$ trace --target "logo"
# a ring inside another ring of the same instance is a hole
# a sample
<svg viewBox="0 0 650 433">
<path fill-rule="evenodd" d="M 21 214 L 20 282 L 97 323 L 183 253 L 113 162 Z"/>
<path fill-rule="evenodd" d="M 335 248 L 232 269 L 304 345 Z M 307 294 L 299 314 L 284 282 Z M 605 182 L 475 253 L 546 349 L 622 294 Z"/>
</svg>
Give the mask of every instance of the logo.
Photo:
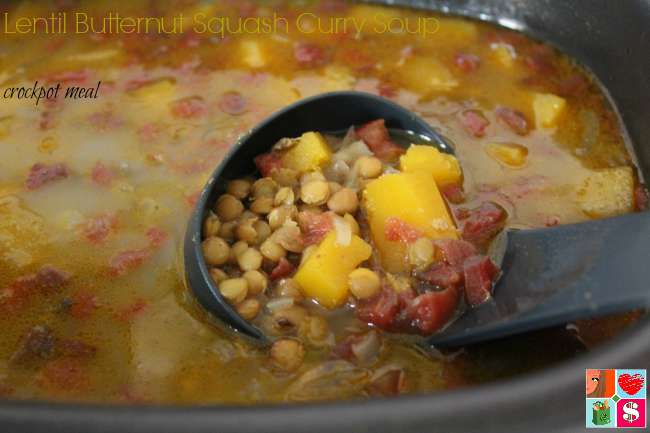
<svg viewBox="0 0 650 433">
<path fill-rule="evenodd" d="M 647 377 L 646 370 L 587 369 L 586 374 L 586 428 L 646 428 L 646 399 Z"/>
</svg>

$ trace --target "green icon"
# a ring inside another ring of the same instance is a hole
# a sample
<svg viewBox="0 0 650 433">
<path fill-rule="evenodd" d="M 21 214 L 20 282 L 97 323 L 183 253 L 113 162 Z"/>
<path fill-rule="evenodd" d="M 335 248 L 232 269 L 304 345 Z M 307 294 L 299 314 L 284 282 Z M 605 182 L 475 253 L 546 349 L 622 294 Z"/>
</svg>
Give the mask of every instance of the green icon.
<svg viewBox="0 0 650 433">
<path fill-rule="evenodd" d="M 606 400 L 602 401 L 598 401 L 594 402 L 593 406 L 592 417 L 592 421 L 593 425 L 605 425 L 609 424 L 611 420 L 609 402 Z"/>
</svg>

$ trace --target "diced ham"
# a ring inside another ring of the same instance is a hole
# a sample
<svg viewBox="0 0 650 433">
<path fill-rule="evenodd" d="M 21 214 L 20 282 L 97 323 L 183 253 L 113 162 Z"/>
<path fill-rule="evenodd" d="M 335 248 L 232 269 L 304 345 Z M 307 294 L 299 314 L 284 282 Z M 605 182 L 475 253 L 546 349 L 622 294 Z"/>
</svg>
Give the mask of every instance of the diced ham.
<svg viewBox="0 0 650 433">
<path fill-rule="evenodd" d="M 394 160 L 399 156 L 404 153 L 404 149 L 391 141 L 384 119 L 379 119 L 365 124 L 355 129 L 356 134 L 370 149 L 377 157 L 383 160 L 388 161 Z"/>
<path fill-rule="evenodd" d="M 83 236 L 90 242 L 94 244 L 100 244 L 104 242 L 109 235 L 117 226 L 117 218 L 115 214 L 103 214 L 87 220 L 83 229 Z"/>
<path fill-rule="evenodd" d="M 427 335 L 439 330 L 447 324 L 453 316 L 460 299 L 460 292 L 454 287 L 449 287 L 441 291 L 433 291 L 422 294 L 416 297 L 407 307 L 405 311 L 407 317 L 411 322 L 411 326 L 419 331 L 422 335 Z"/>
<path fill-rule="evenodd" d="M 398 241 L 408 243 L 414 242 L 419 238 L 423 236 L 423 233 L 419 230 L 400 219 L 394 217 L 390 217 L 386 220 L 384 228 L 386 239 L 392 241 Z"/>
<path fill-rule="evenodd" d="M 434 245 L 441 250 L 447 263 L 454 267 L 462 266 L 466 259 L 476 254 L 477 252 L 476 247 L 472 244 L 464 240 L 446 239 L 439 239 L 434 241 Z"/>
<path fill-rule="evenodd" d="M 533 71 L 538 74 L 548 77 L 557 74 L 557 69 L 553 63 L 553 60 L 555 55 L 550 47 L 541 44 L 534 47 L 529 55 L 525 57 L 525 64 Z"/>
<path fill-rule="evenodd" d="M 246 98 L 240 93 L 235 91 L 230 91 L 223 94 L 218 104 L 220 110 L 228 114 L 235 116 L 241 115 L 248 111 L 248 102 Z"/>
<path fill-rule="evenodd" d="M 66 285 L 70 278 L 69 274 L 56 268 L 51 265 L 43 265 L 35 275 L 35 287 L 44 294 L 49 294 L 57 292 Z"/>
<path fill-rule="evenodd" d="M 151 247 L 156 248 L 162 246 L 169 237 L 168 233 L 158 228 L 154 227 L 147 230 L 146 235 L 149 241 Z"/>
<path fill-rule="evenodd" d="M 110 258 L 109 263 L 109 271 L 110 275 L 117 277 L 126 275 L 130 271 L 142 265 L 151 256 L 151 252 L 147 247 L 142 249 L 137 249 L 124 251 Z"/>
<path fill-rule="evenodd" d="M 384 287 L 378 295 L 367 301 L 361 302 L 357 309 L 357 315 L 361 321 L 372 324 L 382 329 L 389 330 L 393 325 L 396 317 L 400 310 L 400 301 L 396 292 L 391 287 Z"/>
<path fill-rule="evenodd" d="M 489 119 L 488 121 L 480 110 L 470 109 L 472 110 L 466 110 L 461 113 L 461 122 L 468 132 L 475 137 L 479 138 L 484 136 L 486 128 L 490 125 Z"/>
<path fill-rule="evenodd" d="M 277 153 L 273 152 L 262 154 L 255 157 L 254 161 L 257 168 L 260 172 L 263 177 L 267 177 L 271 175 L 273 171 L 277 169 L 282 168 L 282 161 L 280 157 Z"/>
<path fill-rule="evenodd" d="M 482 304 L 490 298 L 494 280 L 498 273 L 498 269 L 488 257 L 477 255 L 466 260 L 464 264 L 465 288 L 465 294 L 467 301 L 470 306 L 476 306 Z"/>
<path fill-rule="evenodd" d="M 457 67 L 464 72 L 474 72 L 480 67 L 481 63 L 481 58 L 473 54 L 461 53 L 455 54 L 454 60 Z"/>
<path fill-rule="evenodd" d="M 98 161 L 93 168 L 91 173 L 91 177 L 94 183 L 106 187 L 110 185 L 115 177 L 115 173 L 107 166 L 100 161 Z"/>
<path fill-rule="evenodd" d="M 69 312 L 72 317 L 79 319 L 86 319 L 92 316 L 99 305 L 96 296 L 88 291 L 83 290 L 74 294 L 69 300 Z"/>
<path fill-rule="evenodd" d="M 332 215 L 328 213 L 317 214 L 313 212 L 304 211 L 299 213 L 298 218 L 298 222 L 302 232 L 305 246 L 317 244 L 321 242 L 325 237 L 334 227 Z"/>
<path fill-rule="evenodd" d="M 574 73 L 558 82 L 558 95 L 566 97 L 576 97 L 580 96 L 586 92 L 589 87 L 589 83 L 583 74 L 578 73 Z"/>
<path fill-rule="evenodd" d="M 28 331 L 22 339 L 17 350 L 11 355 L 10 362 L 13 364 L 20 364 L 32 361 L 38 359 L 47 359 L 54 356 L 55 346 L 55 339 L 50 329 L 45 326 L 34 326 Z"/>
<path fill-rule="evenodd" d="M 440 191 L 447 201 L 454 204 L 459 204 L 464 202 L 465 198 L 463 190 L 462 185 L 456 183 L 453 183 L 440 186 Z"/>
<path fill-rule="evenodd" d="M 67 392 L 74 391 L 86 388 L 90 382 L 88 374 L 82 364 L 77 360 L 73 358 L 60 358 L 49 361 L 40 372 L 38 383 L 43 387 Z"/>
<path fill-rule="evenodd" d="M 80 84 L 84 82 L 88 79 L 89 75 L 89 70 L 79 70 L 77 71 L 66 71 L 54 74 L 47 77 L 47 83 L 76 83 Z"/>
<path fill-rule="evenodd" d="M 88 121 L 99 131 L 104 131 L 116 129 L 120 127 L 124 124 L 123 120 L 117 116 L 114 112 L 110 111 L 102 111 L 91 114 L 88 118 Z"/>
<path fill-rule="evenodd" d="M 422 273 L 418 274 L 418 278 L 432 285 L 442 288 L 454 288 L 460 286 L 463 281 L 463 274 L 459 272 L 458 268 L 449 264 L 438 262 L 440 263 L 435 263 L 428 269 Z"/>
<path fill-rule="evenodd" d="M 189 97 L 174 101 L 171 105 L 171 111 L 173 116 L 184 119 L 195 118 L 205 115 L 207 112 L 207 106 L 204 100 L 200 97 Z"/>
<path fill-rule="evenodd" d="M 50 165 L 40 163 L 36 163 L 31 168 L 25 184 L 28 190 L 35 190 L 47 184 L 69 177 L 70 173 L 67 165 L 61 163 Z"/>
<path fill-rule="evenodd" d="M 649 196 L 648 191 L 644 184 L 638 184 L 635 188 L 634 192 L 635 206 L 636 211 L 642 211 L 648 209 L 649 203 Z"/>
<path fill-rule="evenodd" d="M 479 246 L 484 245 L 489 241 L 505 227 L 507 215 L 503 208 L 491 202 L 484 202 L 481 206 L 476 209 L 471 210 L 469 217 L 465 220 L 462 231 L 462 238 Z"/>
<path fill-rule="evenodd" d="M 316 67 L 321 66 L 327 62 L 326 54 L 320 46 L 312 43 L 299 43 L 294 46 L 294 58 L 300 66 L 307 67 Z"/>
<path fill-rule="evenodd" d="M 270 274 L 271 280 L 278 280 L 290 276 L 295 270 L 295 266 L 289 262 L 284 256 L 273 269 Z"/>
<path fill-rule="evenodd" d="M 498 119 L 507 126 L 514 132 L 519 135 L 526 135 L 529 131 L 529 124 L 524 114 L 519 111 L 506 107 L 498 107 L 495 109 L 495 113 Z"/>
</svg>

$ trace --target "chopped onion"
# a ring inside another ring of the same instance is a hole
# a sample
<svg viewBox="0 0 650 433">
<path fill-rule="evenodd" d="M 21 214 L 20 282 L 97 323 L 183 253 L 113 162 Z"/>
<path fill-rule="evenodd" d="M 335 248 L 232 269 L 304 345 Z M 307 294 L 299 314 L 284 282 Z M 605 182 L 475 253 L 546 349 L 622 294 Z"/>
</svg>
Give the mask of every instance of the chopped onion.
<svg viewBox="0 0 650 433">
<path fill-rule="evenodd" d="M 349 246 L 351 242 L 352 238 L 352 231 L 350 225 L 344 219 L 339 216 L 333 217 L 334 226 L 336 234 L 336 243 L 341 246 Z"/>
<path fill-rule="evenodd" d="M 378 357 L 381 347 L 381 341 L 376 331 L 371 331 L 366 334 L 357 342 L 351 345 L 351 350 L 358 361 L 362 364 L 370 364 Z"/>
<path fill-rule="evenodd" d="M 294 298 L 287 296 L 285 297 L 281 297 L 273 299 L 267 302 L 266 306 L 270 313 L 274 313 L 281 310 L 294 306 Z"/>
</svg>

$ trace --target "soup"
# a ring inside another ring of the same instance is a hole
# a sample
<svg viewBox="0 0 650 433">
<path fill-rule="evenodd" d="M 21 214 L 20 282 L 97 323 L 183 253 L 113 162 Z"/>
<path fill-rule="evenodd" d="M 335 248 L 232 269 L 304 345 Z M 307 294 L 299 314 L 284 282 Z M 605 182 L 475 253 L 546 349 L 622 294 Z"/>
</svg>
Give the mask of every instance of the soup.
<svg viewBox="0 0 650 433">
<path fill-rule="evenodd" d="M 288 16 L 292 31 L 252 34 L 187 31 L 183 33 L 107 33 L 7 35 L 0 45 L 0 80 L 2 91 L 16 89 L 0 103 L 0 261 L 0 393 L 4 398 L 101 402 L 185 404 L 280 402 L 429 392 L 470 385 L 547 366 L 610 338 L 636 318 L 638 313 L 581 323 L 452 352 L 422 351 L 407 340 L 356 321 L 330 319 L 324 344 L 305 345 L 296 369 L 277 369 L 270 348 L 257 348 L 225 332 L 196 303 L 183 278 L 182 243 L 186 222 L 209 174 L 240 135 L 278 109 L 301 98 L 328 91 L 354 89 L 382 95 L 419 114 L 454 144 L 463 180 L 447 195 L 455 223 L 464 228 L 472 211 L 489 203 L 506 213 L 504 227 L 546 227 L 635 211 L 647 206 L 647 192 L 641 184 L 615 114 L 591 77 L 561 53 L 516 33 L 475 22 L 399 9 L 321 1 L 306 6 L 296 2 L 177 2 L 161 10 L 147 2 L 97 3 L 84 10 L 98 22 L 110 12 L 140 16 L 231 17 Z M 331 18 L 372 19 L 373 25 L 411 23 L 410 30 L 377 31 L 374 27 L 331 32 L 294 27 L 298 16 L 308 11 L 321 19 L 321 25 Z M 54 10 L 73 11 L 82 6 L 23 2 L 5 7 L 10 28 L 16 28 L 15 17 L 42 17 Z M 368 362 L 360 362 L 344 350 L 351 325 L 355 335 L 376 332 L 377 355 Z M 41 101 L 16 97 L 38 81 L 47 90 Z M 63 90 L 78 87 L 77 98 L 47 98 L 47 91 L 60 83 Z M 285 337 L 294 342 L 297 329 L 287 329 Z"/>
</svg>

